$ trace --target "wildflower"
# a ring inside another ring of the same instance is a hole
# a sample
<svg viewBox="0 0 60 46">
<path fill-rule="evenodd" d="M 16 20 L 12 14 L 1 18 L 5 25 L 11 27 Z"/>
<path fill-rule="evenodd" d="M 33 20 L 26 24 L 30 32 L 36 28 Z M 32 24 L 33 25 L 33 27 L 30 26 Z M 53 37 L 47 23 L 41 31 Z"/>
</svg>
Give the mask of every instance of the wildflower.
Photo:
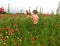
<svg viewBox="0 0 60 46">
<path fill-rule="evenodd" d="M 13 34 L 15 31 L 16 30 L 11 30 L 9 33 L 9 35 L 13 35 Z"/>
<path fill-rule="evenodd" d="M 8 36 L 4 36 L 7 38 L 8 38 Z"/>
<path fill-rule="evenodd" d="M 20 37 L 16 38 L 19 39 L 19 38 Z"/>
<path fill-rule="evenodd" d="M 19 39 L 19 41 L 22 41 L 22 39 Z"/>
<path fill-rule="evenodd" d="M 4 45 L 6 44 L 5 42 Z"/>
<path fill-rule="evenodd" d="M 9 32 L 4 32 L 7 34 Z"/>
<path fill-rule="evenodd" d="M 11 28 L 7 27 L 6 26 L 5 30 L 9 30 Z"/>
<path fill-rule="evenodd" d="M 16 32 L 14 31 L 16 30 L 11 30 L 12 33 Z"/>
<path fill-rule="evenodd" d="M 13 34 L 10 30 L 9 35 L 13 35 Z"/>
<path fill-rule="evenodd" d="M 20 41 L 22 41 L 22 39 L 18 37 L 17 39 Z"/>
<path fill-rule="evenodd" d="M 34 37 L 32 37 L 32 41 L 35 41 L 37 39 Z"/>
</svg>

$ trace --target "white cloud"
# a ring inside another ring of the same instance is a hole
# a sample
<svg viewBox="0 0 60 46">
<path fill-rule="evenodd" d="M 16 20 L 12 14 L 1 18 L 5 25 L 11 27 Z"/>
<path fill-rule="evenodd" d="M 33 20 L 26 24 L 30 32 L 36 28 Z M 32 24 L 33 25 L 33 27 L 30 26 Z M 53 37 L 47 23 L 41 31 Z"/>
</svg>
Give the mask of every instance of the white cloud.
<svg viewBox="0 0 60 46">
<path fill-rule="evenodd" d="M 39 10 L 41 6 L 43 8 L 43 12 L 47 13 L 45 12 L 51 12 L 52 9 L 54 12 L 55 12 L 58 6 L 58 1 L 60 0 L 0 0 L 0 7 L 2 7 L 3 6 L 7 12 L 8 3 L 10 2 L 10 7 L 11 13 L 13 11 L 17 12 L 21 9 L 28 9 L 31 5 L 31 10 L 35 9 L 36 7 L 37 6 L 38 6 L 38 10 Z"/>
</svg>

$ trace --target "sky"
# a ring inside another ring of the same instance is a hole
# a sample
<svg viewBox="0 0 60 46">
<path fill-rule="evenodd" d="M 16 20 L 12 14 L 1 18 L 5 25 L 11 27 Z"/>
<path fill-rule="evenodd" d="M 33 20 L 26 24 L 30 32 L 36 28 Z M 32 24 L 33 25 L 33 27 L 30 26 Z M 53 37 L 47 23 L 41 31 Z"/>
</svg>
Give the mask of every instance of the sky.
<svg viewBox="0 0 60 46">
<path fill-rule="evenodd" d="M 51 13 L 51 11 L 55 11 L 53 12 L 56 13 L 56 10 L 58 6 L 59 0 L 0 0 L 0 7 L 2 7 L 2 5 L 7 13 L 8 7 L 8 3 L 10 3 L 10 12 L 14 13 L 19 12 L 20 12 L 21 9 L 28 10 L 29 8 L 30 7 L 31 7 L 31 11 L 37 8 L 35 7 L 38 7 L 38 9 L 37 9 L 39 12 L 40 8 L 43 8 L 43 13 Z"/>
</svg>

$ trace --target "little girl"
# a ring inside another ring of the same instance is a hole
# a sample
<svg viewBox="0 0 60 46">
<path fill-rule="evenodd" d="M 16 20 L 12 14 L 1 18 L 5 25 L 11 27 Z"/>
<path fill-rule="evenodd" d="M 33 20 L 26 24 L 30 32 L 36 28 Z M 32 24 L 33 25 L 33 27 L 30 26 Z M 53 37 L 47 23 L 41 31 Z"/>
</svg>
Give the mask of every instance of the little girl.
<svg viewBox="0 0 60 46">
<path fill-rule="evenodd" d="M 34 26 L 36 26 L 38 22 L 39 17 L 38 16 L 38 12 L 35 10 L 33 10 L 33 14 L 32 14 L 31 18 L 33 22 Z"/>
</svg>

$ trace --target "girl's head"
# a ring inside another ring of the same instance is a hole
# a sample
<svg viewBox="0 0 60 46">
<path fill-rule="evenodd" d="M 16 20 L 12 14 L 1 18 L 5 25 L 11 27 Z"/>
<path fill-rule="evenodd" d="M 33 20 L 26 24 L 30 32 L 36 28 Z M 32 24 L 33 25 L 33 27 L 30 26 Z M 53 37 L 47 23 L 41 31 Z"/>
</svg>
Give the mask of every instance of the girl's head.
<svg viewBox="0 0 60 46">
<path fill-rule="evenodd" d="M 37 10 L 33 10 L 33 14 L 37 14 L 38 13 Z"/>
</svg>

